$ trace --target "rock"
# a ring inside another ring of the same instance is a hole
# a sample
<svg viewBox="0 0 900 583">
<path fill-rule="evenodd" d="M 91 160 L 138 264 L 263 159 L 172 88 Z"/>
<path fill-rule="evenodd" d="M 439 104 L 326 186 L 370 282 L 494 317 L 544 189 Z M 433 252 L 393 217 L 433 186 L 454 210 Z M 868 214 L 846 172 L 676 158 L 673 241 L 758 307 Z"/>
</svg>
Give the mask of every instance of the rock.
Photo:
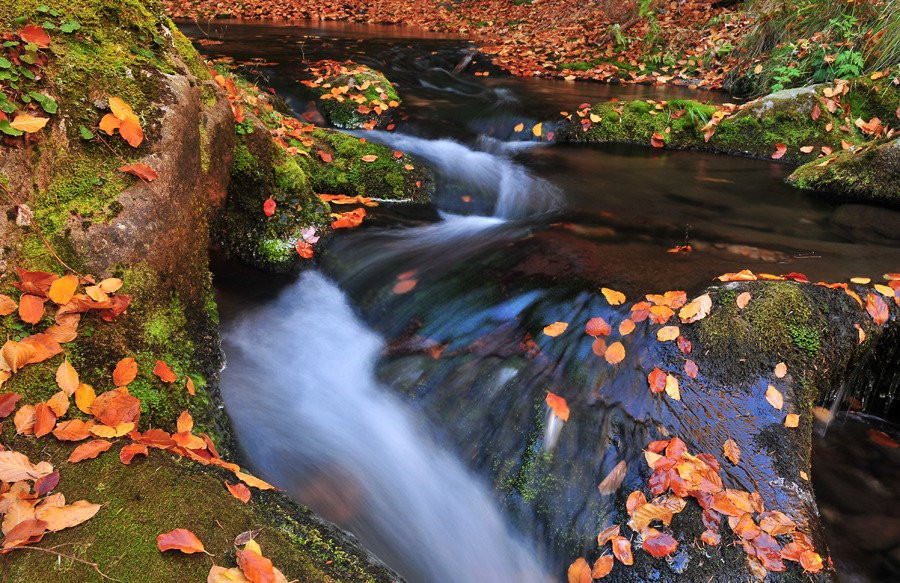
<svg viewBox="0 0 900 583">
<path fill-rule="evenodd" d="M 871 143 L 846 151 L 840 151 L 822 160 L 811 161 L 799 167 L 789 176 L 788 181 L 800 188 L 828 193 L 843 199 L 867 200 L 892 204 L 900 204 L 900 137 Z"/>
<path fill-rule="evenodd" d="M 328 122 L 339 128 L 348 129 L 370 129 L 387 126 L 392 119 L 394 110 L 400 105 L 400 97 L 388 79 L 381 73 L 367 66 L 348 61 L 344 62 L 326 60 L 310 64 L 307 70 L 313 78 L 302 81 L 312 97 L 317 100 L 319 110 Z"/>
</svg>

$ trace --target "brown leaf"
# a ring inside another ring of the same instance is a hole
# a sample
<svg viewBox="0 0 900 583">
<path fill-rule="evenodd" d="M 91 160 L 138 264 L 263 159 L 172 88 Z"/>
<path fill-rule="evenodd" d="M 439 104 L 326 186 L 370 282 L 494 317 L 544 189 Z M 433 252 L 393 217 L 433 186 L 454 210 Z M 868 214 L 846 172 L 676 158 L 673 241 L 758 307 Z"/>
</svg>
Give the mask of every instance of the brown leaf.
<svg viewBox="0 0 900 583">
<path fill-rule="evenodd" d="M 729 438 L 725 441 L 724 446 L 724 456 L 728 459 L 735 465 L 739 464 L 740 459 L 741 451 L 735 441 Z"/>
<path fill-rule="evenodd" d="M 603 479 L 598 486 L 598 489 L 601 495 L 610 495 L 617 491 L 621 485 L 625 477 L 627 469 L 627 465 L 625 460 L 621 460 Z"/>
<path fill-rule="evenodd" d="M 136 163 L 137 164 L 124 165 L 116 169 L 121 172 L 131 174 L 138 177 L 145 182 L 151 182 L 159 178 L 158 172 L 146 164 Z"/>
<path fill-rule="evenodd" d="M 614 538 L 620 534 L 620 525 L 615 524 L 603 530 L 598 536 L 598 546 L 602 547 L 604 545 L 610 540 Z"/>
<path fill-rule="evenodd" d="M 113 443 L 105 440 L 99 439 L 78 446 L 70 455 L 68 459 L 68 463 L 76 463 L 86 459 L 91 459 L 95 458 L 101 453 L 110 449 Z"/>
<path fill-rule="evenodd" d="M 779 362 L 775 367 L 774 372 L 775 376 L 780 379 L 785 377 L 787 373 L 787 365 L 783 362 Z"/>
<path fill-rule="evenodd" d="M 595 337 L 600 336 L 608 336 L 611 332 L 611 326 L 601 317 L 594 317 L 589 320 L 586 325 L 586 333 L 591 336 Z"/>
<path fill-rule="evenodd" d="M 866 302 L 865 307 L 867 312 L 875 323 L 879 326 L 881 326 L 887 322 L 890 316 L 890 314 L 887 305 L 880 295 L 869 293 L 866 298 Z"/>
<path fill-rule="evenodd" d="M 21 480 L 35 480 L 43 477 L 53 472 L 53 468 L 48 462 L 41 462 L 37 464 L 32 464 L 24 454 L 10 450 L 0 451 L 0 480 L 7 482 L 17 482 Z"/>
<path fill-rule="evenodd" d="M 33 435 L 35 420 L 35 409 L 32 405 L 26 404 L 19 408 L 14 417 L 14 423 L 16 428 L 17 434 Z"/>
<path fill-rule="evenodd" d="M 76 405 L 80 411 L 87 414 L 91 414 L 91 407 L 96 397 L 94 389 L 89 385 L 81 383 L 75 391 L 75 399 Z"/>
<path fill-rule="evenodd" d="M 787 414 L 786 418 L 784 423 L 786 428 L 794 428 L 798 427 L 799 423 L 799 415 L 795 414 Z"/>
<path fill-rule="evenodd" d="M 674 552 L 678 546 L 678 541 L 674 539 L 671 535 L 650 529 L 652 530 L 648 535 L 643 537 L 642 548 L 654 557 L 664 557 Z"/>
<path fill-rule="evenodd" d="M 612 541 L 613 552 L 616 559 L 626 565 L 632 565 L 634 561 L 632 553 L 631 543 L 630 540 L 622 536 L 616 536 Z"/>
<path fill-rule="evenodd" d="M 0 419 L 7 417 L 14 410 L 16 405 L 22 397 L 19 393 L 0 393 Z"/>
<path fill-rule="evenodd" d="M 46 522 L 35 519 L 29 519 L 18 524 L 7 534 L 3 544 L 3 549 L 13 548 L 17 546 L 38 542 L 46 531 Z"/>
<path fill-rule="evenodd" d="M 157 547 L 162 552 L 169 550 L 178 550 L 184 553 L 189 554 L 201 552 L 205 552 L 204 546 L 194 533 L 187 529 L 180 528 L 157 535 Z"/>
</svg>

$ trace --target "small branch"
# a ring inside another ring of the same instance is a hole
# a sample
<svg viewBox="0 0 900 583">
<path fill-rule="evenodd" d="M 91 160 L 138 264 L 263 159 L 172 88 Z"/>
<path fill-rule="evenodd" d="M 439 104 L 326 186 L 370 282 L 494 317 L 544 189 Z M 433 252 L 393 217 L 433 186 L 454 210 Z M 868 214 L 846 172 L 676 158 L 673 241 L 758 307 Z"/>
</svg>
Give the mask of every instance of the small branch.
<svg viewBox="0 0 900 583">
<path fill-rule="evenodd" d="M 34 220 L 33 216 L 29 210 L 28 218 L 30 225 L 34 230 L 53 257 L 66 269 L 72 273 L 79 275 L 82 275 L 70 266 L 59 256 L 50 242 L 43 234 Z M 2 189 L 7 198 L 16 206 L 23 206 L 22 203 L 18 202 L 9 190 L 4 185 L 0 184 L 0 189 Z"/>
<path fill-rule="evenodd" d="M 29 546 L 18 546 L 13 548 L 13 550 L 23 549 L 26 550 L 32 550 L 54 555 L 60 558 L 64 558 L 70 560 L 92 567 L 101 577 L 108 580 L 123 583 L 119 580 L 111 577 L 102 572 L 97 563 L 93 563 L 77 557 L 58 552 L 50 548 L 45 548 Z"/>
</svg>

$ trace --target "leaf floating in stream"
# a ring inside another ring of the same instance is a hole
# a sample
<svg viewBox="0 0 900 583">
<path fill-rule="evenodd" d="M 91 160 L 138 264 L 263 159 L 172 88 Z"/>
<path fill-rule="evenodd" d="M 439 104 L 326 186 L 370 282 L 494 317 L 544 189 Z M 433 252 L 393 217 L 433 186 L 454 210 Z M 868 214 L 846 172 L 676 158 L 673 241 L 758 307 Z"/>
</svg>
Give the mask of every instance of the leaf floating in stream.
<svg viewBox="0 0 900 583">
<path fill-rule="evenodd" d="M 565 322 L 558 321 L 543 327 L 543 333 L 548 336 L 553 337 L 559 336 L 561 334 L 568 328 L 569 324 Z"/>
<path fill-rule="evenodd" d="M 615 342 L 609 346 L 605 354 L 605 358 L 609 364 L 618 364 L 625 358 L 625 348 L 621 342 Z"/>
<path fill-rule="evenodd" d="M 564 422 L 568 421 L 570 411 L 566 401 L 564 398 L 549 391 L 546 397 L 546 403 L 552 411 L 554 415 Z"/>
<path fill-rule="evenodd" d="M 614 306 L 616 305 L 620 305 L 625 302 L 626 296 L 622 293 L 615 290 L 608 288 L 605 287 L 601 288 L 601 292 L 604 296 L 609 304 Z"/>
</svg>

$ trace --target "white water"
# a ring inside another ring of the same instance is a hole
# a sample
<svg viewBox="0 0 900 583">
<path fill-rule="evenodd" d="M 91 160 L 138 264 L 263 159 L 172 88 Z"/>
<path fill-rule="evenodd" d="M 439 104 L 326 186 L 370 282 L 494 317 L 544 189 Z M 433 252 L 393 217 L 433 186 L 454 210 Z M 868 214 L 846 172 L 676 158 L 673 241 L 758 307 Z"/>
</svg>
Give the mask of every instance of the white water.
<svg viewBox="0 0 900 583">
<path fill-rule="evenodd" d="M 520 142 L 502 147 L 497 144 L 504 144 L 495 140 L 489 146 L 492 151 L 480 151 L 449 139 L 430 140 L 409 135 L 379 131 L 368 131 L 361 135 L 372 141 L 379 142 L 398 150 L 418 156 L 430 162 L 434 171 L 444 178 L 466 186 L 473 194 L 496 197 L 493 216 L 505 219 L 520 219 L 536 214 L 557 210 L 561 207 L 563 198 L 558 189 L 548 181 L 531 176 L 525 167 L 512 161 L 506 154 L 524 148 L 523 144 L 538 145 L 530 142 Z"/>
<path fill-rule="evenodd" d="M 223 395 L 243 447 L 261 474 L 310 507 L 356 534 L 364 545 L 411 582 L 500 583 L 549 581 L 529 544 L 509 529 L 487 485 L 466 470 L 461 462 L 435 442 L 413 410 L 375 381 L 373 367 L 383 341 L 357 319 L 339 288 L 317 272 L 306 272 L 275 301 L 247 313 L 224 334 L 228 365 L 222 375 Z"/>
</svg>

